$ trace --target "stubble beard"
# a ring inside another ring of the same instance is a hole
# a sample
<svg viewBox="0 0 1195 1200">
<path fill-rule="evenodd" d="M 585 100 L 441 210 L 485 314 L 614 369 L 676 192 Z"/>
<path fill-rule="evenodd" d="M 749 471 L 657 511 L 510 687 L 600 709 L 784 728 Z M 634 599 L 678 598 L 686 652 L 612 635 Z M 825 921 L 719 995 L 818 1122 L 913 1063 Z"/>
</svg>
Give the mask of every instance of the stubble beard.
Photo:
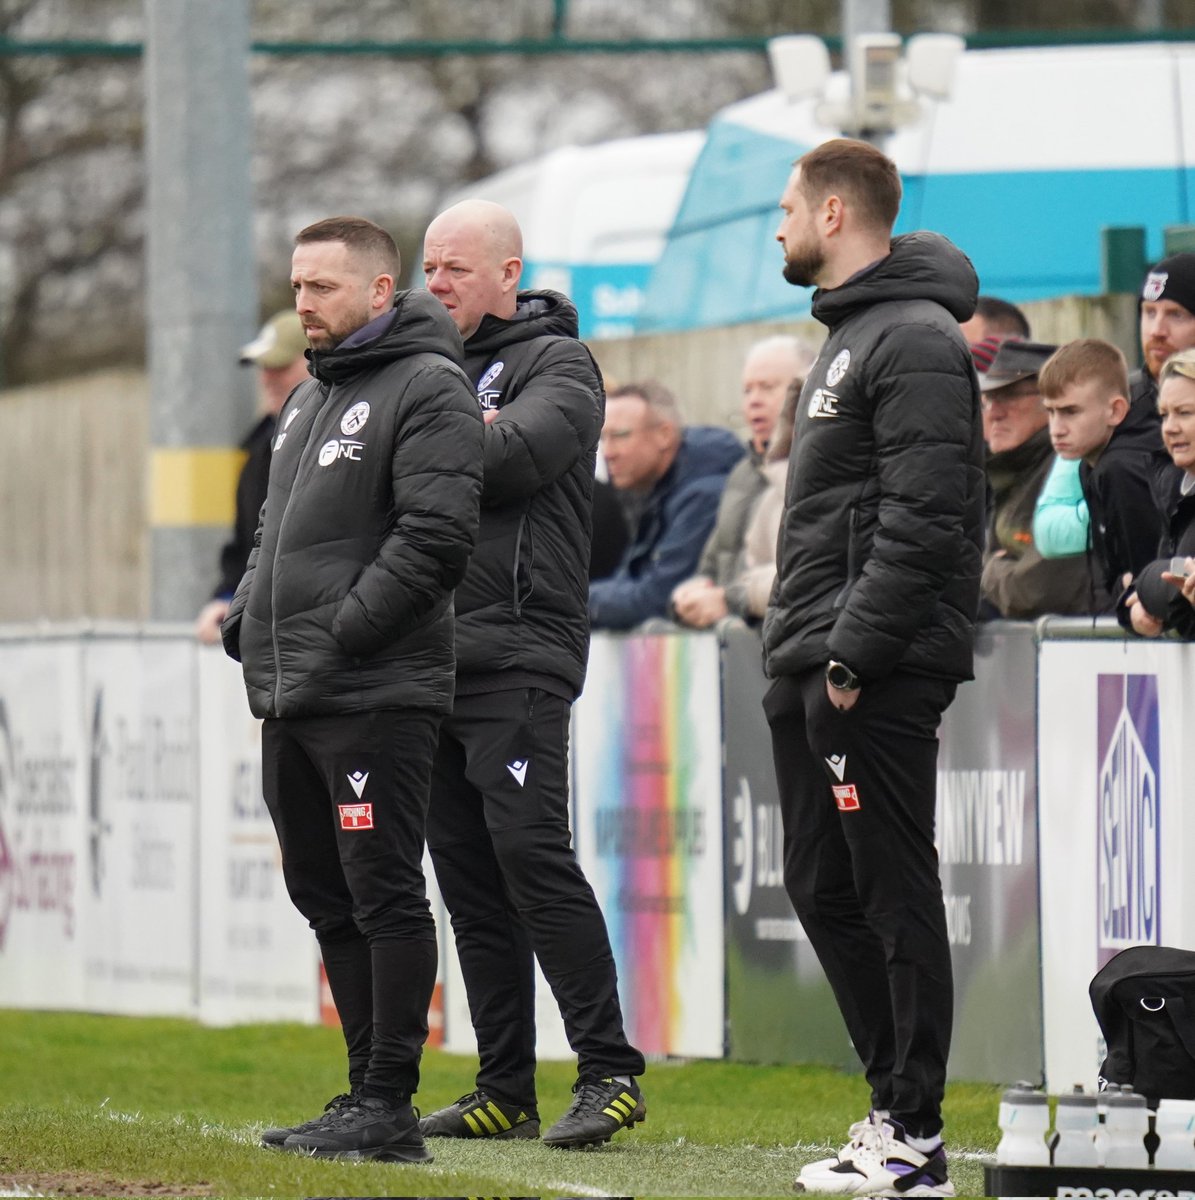
<svg viewBox="0 0 1195 1200">
<path fill-rule="evenodd" d="M 312 349 L 319 352 L 329 352 L 339 347 L 342 342 L 374 318 L 370 311 L 363 308 L 360 312 L 345 320 L 340 327 L 335 328 L 322 324 L 317 332 L 307 335 L 308 342 Z"/>
<path fill-rule="evenodd" d="M 824 258 L 818 247 L 796 247 L 791 255 L 787 257 L 783 270 L 783 277 L 790 285 L 804 287 L 813 287 L 824 266 Z"/>
</svg>

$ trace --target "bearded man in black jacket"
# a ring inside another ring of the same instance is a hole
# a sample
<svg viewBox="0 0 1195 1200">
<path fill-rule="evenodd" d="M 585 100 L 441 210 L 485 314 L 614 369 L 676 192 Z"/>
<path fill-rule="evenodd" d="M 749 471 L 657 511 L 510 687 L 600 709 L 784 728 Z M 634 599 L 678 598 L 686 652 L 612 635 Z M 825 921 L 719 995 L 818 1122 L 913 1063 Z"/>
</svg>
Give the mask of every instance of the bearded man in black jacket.
<svg viewBox="0 0 1195 1200">
<path fill-rule="evenodd" d="M 436 973 L 437 943 L 421 865 L 429 783 L 439 723 L 453 701 L 453 597 L 477 535 L 483 425 L 461 367 L 462 341 L 441 306 L 421 291 L 394 291 L 401 264 L 391 236 L 362 217 L 320 221 L 297 234 L 291 279 L 313 378 L 295 388 L 278 418 L 265 503 L 249 562 L 220 631 L 227 653 L 242 661 L 251 710 L 262 719 L 263 793 L 278 834 L 288 894 L 315 931 L 348 1049 L 349 1092 L 333 1099 L 319 1118 L 263 1133 L 263 1144 L 318 1156 L 429 1161 L 412 1106 Z"/>
<path fill-rule="evenodd" d="M 782 804 L 785 887 L 826 972 L 871 1088 L 871 1111 L 836 1157 L 804 1166 L 797 1190 L 863 1195 L 953 1196 L 941 1135 L 941 1112 L 953 1006 L 951 959 L 934 837 L 937 727 L 959 681 L 970 678 L 984 527 L 984 456 L 977 379 L 959 324 L 974 312 L 978 281 L 968 259 L 945 239 L 929 232 L 891 238 L 902 190 L 893 162 L 866 143 L 836 138 L 799 159 L 780 200 L 786 280 L 800 286 L 817 285 L 811 310 L 828 328 L 827 340 L 805 383 L 798 408 L 777 557 L 777 582 L 764 624 L 765 661 L 773 682 L 765 698 Z"/>
<path fill-rule="evenodd" d="M 615 967 L 604 918 L 573 851 L 568 820 L 568 732 L 570 708 L 583 683 L 589 640 L 587 605 L 595 457 L 605 406 L 600 372 L 578 335 L 576 310 L 564 296 L 550 291 L 517 291 L 522 264 L 522 235 L 512 214 L 497 204 L 474 200 L 453 206 L 433 220 L 424 238 L 424 269 L 428 289 L 445 307 L 465 341 L 465 364 L 486 424 L 481 526 L 478 545 L 456 596 L 457 681 L 454 711 L 442 727 L 433 776 L 427 843 L 451 919 L 480 1055 L 476 1090 L 421 1120 L 424 1136 L 534 1138 L 540 1133 L 535 1084 L 534 954 L 557 1001 L 579 1068 L 572 1106 L 543 1136 L 545 1144 L 566 1148 L 602 1143 L 646 1116 L 636 1079 L 645 1060 L 625 1039 Z"/>
</svg>

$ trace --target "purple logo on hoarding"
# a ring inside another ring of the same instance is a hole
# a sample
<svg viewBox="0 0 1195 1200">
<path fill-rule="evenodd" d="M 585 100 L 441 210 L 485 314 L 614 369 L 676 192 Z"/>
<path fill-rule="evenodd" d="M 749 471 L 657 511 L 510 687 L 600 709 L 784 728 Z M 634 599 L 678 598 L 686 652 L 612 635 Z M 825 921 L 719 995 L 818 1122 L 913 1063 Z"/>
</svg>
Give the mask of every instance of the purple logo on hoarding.
<svg viewBox="0 0 1195 1200">
<path fill-rule="evenodd" d="M 1126 946 L 1160 943 L 1159 717 L 1156 675 L 1098 675 L 1097 744 L 1097 859 L 1098 903 L 1097 957 L 1100 967 Z"/>
</svg>

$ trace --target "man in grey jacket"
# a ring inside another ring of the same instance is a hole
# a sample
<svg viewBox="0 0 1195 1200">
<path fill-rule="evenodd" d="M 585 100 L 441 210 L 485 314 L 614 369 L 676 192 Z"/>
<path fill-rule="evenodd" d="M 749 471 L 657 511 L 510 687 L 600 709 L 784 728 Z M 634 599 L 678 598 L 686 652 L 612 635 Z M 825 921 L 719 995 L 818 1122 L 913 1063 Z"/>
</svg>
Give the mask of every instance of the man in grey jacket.
<svg viewBox="0 0 1195 1200">
<path fill-rule="evenodd" d="M 311 379 L 294 390 L 278 419 L 266 499 L 249 564 L 220 630 L 228 654 L 242 661 L 251 710 L 262 719 L 263 793 L 279 837 L 287 891 L 316 934 L 347 1044 L 349 1088 L 312 1121 L 264 1132 L 263 1144 L 318 1156 L 428 1161 L 412 1105 L 438 954 L 421 864 L 432 763 L 440 722 L 452 704 L 454 663 L 452 598 L 477 536 L 483 425 L 462 369 L 460 336 L 440 305 L 421 291 L 395 292 L 400 260 L 390 235 L 370 222 L 350 216 L 319 222 L 298 233 L 291 271 L 296 305 L 309 345 Z"/>
</svg>

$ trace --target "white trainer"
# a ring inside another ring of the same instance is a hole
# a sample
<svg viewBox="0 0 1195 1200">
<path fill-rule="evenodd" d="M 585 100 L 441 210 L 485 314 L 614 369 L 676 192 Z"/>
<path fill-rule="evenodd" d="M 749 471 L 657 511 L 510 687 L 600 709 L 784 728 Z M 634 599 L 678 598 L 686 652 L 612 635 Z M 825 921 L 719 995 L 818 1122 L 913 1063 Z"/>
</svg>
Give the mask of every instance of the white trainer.
<svg viewBox="0 0 1195 1200">
<path fill-rule="evenodd" d="M 794 1184 L 796 1192 L 844 1195 L 904 1197 L 951 1197 L 956 1195 L 948 1177 L 944 1144 L 926 1153 L 920 1152 L 906 1143 L 903 1126 L 881 1114 L 873 1112 L 867 1120 L 850 1126 L 851 1139 L 835 1158 L 820 1160 L 803 1167 Z"/>
</svg>

